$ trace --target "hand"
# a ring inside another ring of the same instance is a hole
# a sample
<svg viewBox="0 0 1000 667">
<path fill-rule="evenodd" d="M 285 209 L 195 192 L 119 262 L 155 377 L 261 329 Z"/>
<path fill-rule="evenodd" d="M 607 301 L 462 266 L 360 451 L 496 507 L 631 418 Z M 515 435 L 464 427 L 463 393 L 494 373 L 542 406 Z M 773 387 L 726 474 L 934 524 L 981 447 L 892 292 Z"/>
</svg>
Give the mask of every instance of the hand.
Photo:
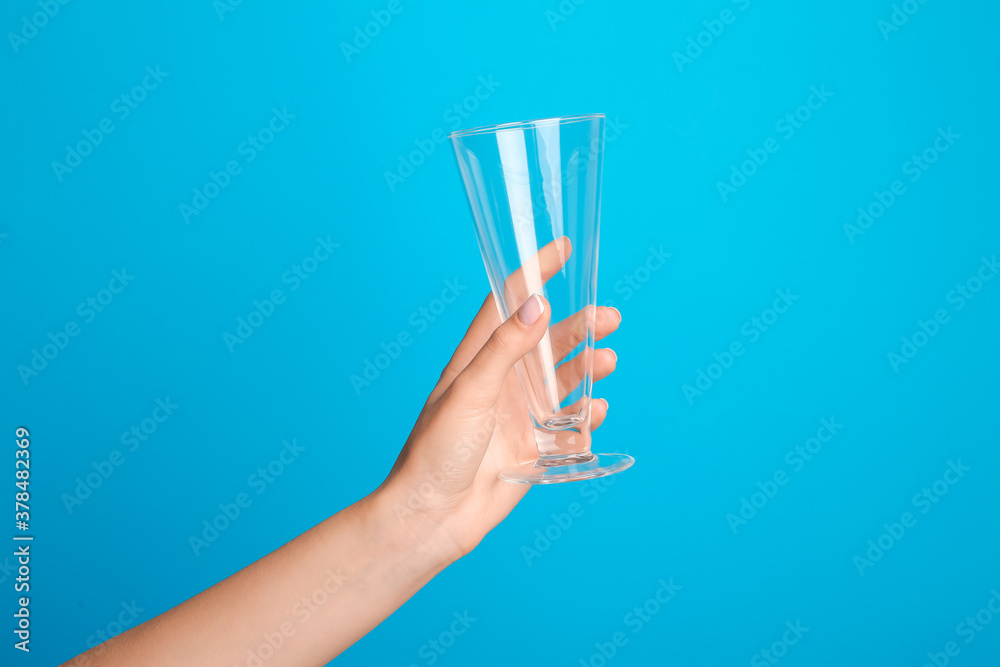
<svg viewBox="0 0 1000 667">
<path fill-rule="evenodd" d="M 534 293 L 563 266 L 572 249 L 564 236 L 547 245 L 504 282 L 504 296 L 520 309 L 502 324 L 492 296 L 487 298 L 428 399 L 392 471 L 379 489 L 200 594 L 88 651 L 67 665 L 111 667 L 169 667 L 180 664 L 191 667 L 240 663 L 268 637 L 284 636 L 275 664 L 297 667 L 327 663 L 381 622 L 451 562 L 472 550 L 515 506 L 530 487 L 499 481 L 499 471 L 537 458 L 534 430 L 514 366 L 527 353 L 526 373 L 551 370 L 528 355 L 548 333 L 546 354 L 558 364 L 584 340 L 590 322 L 598 340 L 617 329 L 621 317 L 615 309 L 589 307 L 549 327 L 550 306 Z M 595 381 L 614 371 L 616 358 L 611 350 L 585 350 L 556 369 L 557 392 L 547 399 L 563 401 L 583 379 L 585 362 L 593 353 Z M 590 404 L 591 430 L 602 424 L 608 407 L 605 401 Z M 304 600 L 313 601 L 305 620 L 298 615 Z M 578 402 L 572 411 L 588 407 Z"/>
<path fill-rule="evenodd" d="M 502 482 L 498 477 L 500 470 L 536 460 L 538 454 L 531 418 L 513 365 L 540 342 L 548 328 L 551 308 L 541 295 L 527 297 L 544 283 L 562 267 L 572 250 L 565 236 L 549 244 L 505 281 L 505 299 L 512 305 L 523 303 L 517 312 L 502 323 L 492 293 L 486 299 L 430 395 L 396 463 L 377 493 L 387 495 L 402 530 L 408 530 L 452 562 L 472 550 L 517 504 L 531 486 Z M 586 334 L 584 309 L 549 328 L 553 357 L 557 364 L 583 340 Z M 561 397 L 565 397 L 583 379 L 583 352 L 556 370 Z M 599 340 L 618 329 L 622 317 L 615 308 L 597 307 L 595 339 Z M 602 379 L 615 370 L 617 356 L 609 349 L 594 350 L 594 381 Z M 607 413 L 607 401 L 597 399 L 591 406 L 591 431 L 600 426 Z"/>
</svg>

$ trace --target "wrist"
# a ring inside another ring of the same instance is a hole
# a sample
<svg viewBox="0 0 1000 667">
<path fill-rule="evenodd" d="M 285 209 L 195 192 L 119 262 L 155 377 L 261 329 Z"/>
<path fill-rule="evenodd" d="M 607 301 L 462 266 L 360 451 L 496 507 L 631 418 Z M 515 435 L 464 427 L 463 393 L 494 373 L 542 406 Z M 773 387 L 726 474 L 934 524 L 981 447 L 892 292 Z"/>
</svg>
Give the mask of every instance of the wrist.
<svg viewBox="0 0 1000 667">
<path fill-rule="evenodd" d="M 369 508 L 372 524 L 381 534 L 380 542 L 393 553 L 404 557 L 411 567 L 427 572 L 431 578 L 471 550 L 462 548 L 460 541 L 456 540 L 446 513 L 430 511 L 417 492 L 395 481 L 388 481 L 367 497 L 365 501 Z"/>
</svg>

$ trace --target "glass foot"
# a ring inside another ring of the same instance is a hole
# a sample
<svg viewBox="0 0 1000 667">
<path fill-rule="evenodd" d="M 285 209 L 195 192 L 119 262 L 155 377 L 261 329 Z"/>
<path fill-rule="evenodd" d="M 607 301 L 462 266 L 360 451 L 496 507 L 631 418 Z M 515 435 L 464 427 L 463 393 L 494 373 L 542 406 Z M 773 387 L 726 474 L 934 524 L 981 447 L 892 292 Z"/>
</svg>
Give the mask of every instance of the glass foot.
<svg viewBox="0 0 1000 667">
<path fill-rule="evenodd" d="M 534 462 L 503 470 L 499 476 L 501 480 L 512 483 L 525 484 L 542 484 L 584 480 L 610 475 L 626 470 L 634 464 L 634 458 L 626 454 L 591 454 L 590 458 L 554 457 L 541 457 Z"/>
</svg>

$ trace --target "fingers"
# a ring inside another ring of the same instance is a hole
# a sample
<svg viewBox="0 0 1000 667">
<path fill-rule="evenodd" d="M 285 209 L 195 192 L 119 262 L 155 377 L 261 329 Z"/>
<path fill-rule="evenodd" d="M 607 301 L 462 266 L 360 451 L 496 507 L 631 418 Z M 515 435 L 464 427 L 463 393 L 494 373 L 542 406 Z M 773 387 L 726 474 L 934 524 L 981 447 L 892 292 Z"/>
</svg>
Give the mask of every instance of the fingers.
<svg viewBox="0 0 1000 667">
<path fill-rule="evenodd" d="M 477 354 L 493 332 L 500 325 L 501 320 L 493 294 L 489 292 L 452 357 L 442 372 L 436 385 L 428 399 L 428 403 L 435 401 L 451 384 L 457 376 Z"/>
<path fill-rule="evenodd" d="M 588 318 L 592 312 L 595 316 L 594 326 L 595 340 L 600 340 L 618 329 L 622 319 L 621 314 L 617 309 L 608 307 L 599 307 L 587 306 L 576 313 L 553 325 L 550 330 L 552 343 L 553 357 L 557 363 L 567 356 L 575 347 L 586 338 Z"/>
<path fill-rule="evenodd" d="M 518 503 L 532 486 L 527 485 L 503 483 L 497 479 L 498 473 L 504 468 L 509 467 L 509 463 L 505 461 L 496 461 L 490 466 L 484 466 L 479 472 L 484 474 L 484 479 L 489 479 L 494 495 L 496 506 L 508 507 Z M 604 399 L 598 398 L 591 401 L 591 423 L 590 427 L 591 433 L 602 425 L 607 415 L 608 409 L 608 402 Z M 529 462 L 538 455 L 536 450 L 527 453 L 516 462 L 520 463 Z"/>
<path fill-rule="evenodd" d="M 572 245 L 568 237 L 562 236 L 547 244 L 532 256 L 524 260 L 521 267 L 508 276 L 504 282 L 503 289 L 503 298 L 507 307 L 505 312 L 510 312 L 521 304 L 525 302 L 529 295 L 541 291 L 542 286 L 560 270 L 568 259 L 572 251 Z"/>
<path fill-rule="evenodd" d="M 546 333 L 550 315 L 550 307 L 544 298 L 539 295 L 532 295 L 517 311 L 496 329 L 466 367 L 453 381 L 446 393 L 456 392 L 457 400 L 475 409 L 488 407 L 495 401 L 507 376 L 517 361 L 534 348 Z"/>
<path fill-rule="evenodd" d="M 593 401 L 591 405 L 591 431 L 596 430 L 603 422 L 607 416 L 608 408 L 608 403 L 606 399 L 600 398 Z"/>
<path fill-rule="evenodd" d="M 558 368 L 556 372 L 560 402 L 573 392 L 584 379 L 588 354 L 584 351 Z M 606 348 L 593 351 L 593 381 L 597 381 L 606 377 L 615 370 L 618 356 L 610 349 Z"/>
<path fill-rule="evenodd" d="M 529 295 L 540 290 L 542 285 L 558 272 L 566 262 L 572 250 L 570 240 L 564 236 L 552 241 L 523 263 L 521 267 L 506 279 L 503 288 L 508 313 L 526 301 Z M 480 350 L 501 322 L 496 302 L 490 292 L 484 302 L 440 377 L 427 402 L 432 402 L 444 392 Z"/>
<path fill-rule="evenodd" d="M 486 298 L 460 344 L 442 373 L 428 401 L 432 402 L 444 392 L 455 378 L 468 364 L 499 324 L 500 318 L 491 292 Z M 589 306 L 550 327 L 553 362 L 558 363 L 586 338 L 586 312 L 593 306 Z M 596 308 L 595 340 L 601 340 L 618 329 L 622 320 L 620 312 L 614 308 L 601 306 Z"/>
</svg>

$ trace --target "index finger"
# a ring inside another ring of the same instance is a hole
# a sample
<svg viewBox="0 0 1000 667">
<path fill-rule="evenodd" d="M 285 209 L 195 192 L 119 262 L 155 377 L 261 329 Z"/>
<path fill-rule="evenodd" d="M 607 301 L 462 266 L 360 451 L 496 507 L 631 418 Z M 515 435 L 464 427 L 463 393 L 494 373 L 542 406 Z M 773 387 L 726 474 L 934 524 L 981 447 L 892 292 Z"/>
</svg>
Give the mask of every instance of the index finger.
<svg viewBox="0 0 1000 667">
<path fill-rule="evenodd" d="M 541 290 L 542 286 L 564 266 L 572 251 L 572 245 L 568 237 L 560 236 L 523 261 L 522 265 L 505 280 L 502 287 L 506 313 L 513 313 L 533 294 Z"/>
<path fill-rule="evenodd" d="M 547 244 L 536 253 L 523 262 L 522 266 L 505 279 L 503 286 L 504 301 L 507 308 L 500 309 L 493 295 L 488 296 L 440 377 L 428 401 L 430 402 L 446 390 L 454 379 L 472 360 L 502 321 L 500 310 L 513 313 L 534 293 L 563 267 L 572 251 L 572 246 L 568 237 L 562 236 Z"/>
</svg>

